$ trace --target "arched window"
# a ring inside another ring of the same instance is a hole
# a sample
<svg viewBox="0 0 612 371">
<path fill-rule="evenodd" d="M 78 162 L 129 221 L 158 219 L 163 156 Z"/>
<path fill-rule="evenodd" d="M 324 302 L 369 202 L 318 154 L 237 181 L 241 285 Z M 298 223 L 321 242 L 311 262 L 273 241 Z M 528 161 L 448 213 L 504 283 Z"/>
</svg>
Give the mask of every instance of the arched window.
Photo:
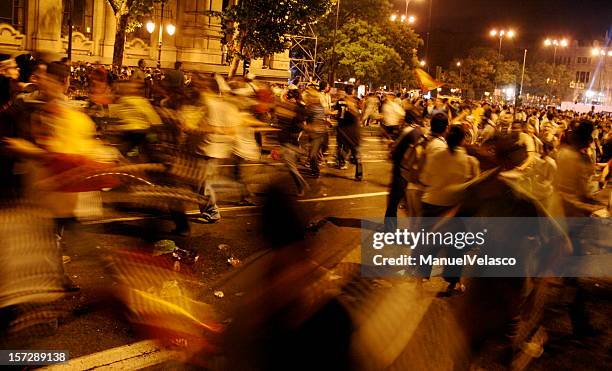
<svg viewBox="0 0 612 371">
<path fill-rule="evenodd" d="M 91 38 L 93 29 L 93 6 L 94 0 L 63 0 L 62 34 L 62 36 L 68 36 L 68 26 L 69 20 L 72 16 L 73 31 L 81 32 L 89 38 Z"/>
<path fill-rule="evenodd" d="M 23 33 L 25 32 L 25 24 L 26 4 L 26 0 L 2 0 L 0 3 L 0 23 L 7 23 L 9 24 L 19 31 Z"/>
</svg>

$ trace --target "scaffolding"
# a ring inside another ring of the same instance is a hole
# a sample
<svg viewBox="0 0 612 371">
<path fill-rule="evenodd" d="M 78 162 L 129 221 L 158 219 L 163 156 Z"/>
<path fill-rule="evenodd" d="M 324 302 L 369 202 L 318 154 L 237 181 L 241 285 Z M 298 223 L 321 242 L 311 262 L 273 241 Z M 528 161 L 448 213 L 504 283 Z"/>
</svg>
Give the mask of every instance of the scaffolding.
<svg viewBox="0 0 612 371">
<path fill-rule="evenodd" d="M 292 78 L 300 77 L 303 82 L 319 81 L 319 77 L 316 72 L 317 63 L 316 59 L 317 55 L 317 37 L 310 25 L 309 26 L 310 36 L 306 35 L 286 35 L 285 39 L 291 42 L 291 46 L 289 49 L 290 65 L 290 69 L 292 73 Z"/>
</svg>

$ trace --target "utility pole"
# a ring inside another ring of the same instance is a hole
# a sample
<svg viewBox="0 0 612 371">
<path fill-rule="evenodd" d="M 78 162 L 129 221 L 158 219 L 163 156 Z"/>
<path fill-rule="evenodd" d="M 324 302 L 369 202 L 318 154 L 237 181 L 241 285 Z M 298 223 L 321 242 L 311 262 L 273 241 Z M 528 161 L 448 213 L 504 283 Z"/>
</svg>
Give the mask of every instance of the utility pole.
<svg viewBox="0 0 612 371">
<path fill-rule="evenodd" d="M 328 80 L 330 87 L 334 88 L 335 76 L 335 56 L 336 36 L 338 27 L 339 15 L 340 4 L 340 0 L 337 0 L 336 16 L 335 21 L 335 25 L 332 42 L 332 47 L 331 64 L 329 73 Z"/>
<path fill-rule="evenodd" d="M 73 23 L 72 17 L 73 9 L 73 1 L 75 0 L 71 0 L 69 1 L 68 2 L 68 35 L 67 56 L 68 60 L 71 61 L 72 59 L 72 45 Z"/>
</svg>

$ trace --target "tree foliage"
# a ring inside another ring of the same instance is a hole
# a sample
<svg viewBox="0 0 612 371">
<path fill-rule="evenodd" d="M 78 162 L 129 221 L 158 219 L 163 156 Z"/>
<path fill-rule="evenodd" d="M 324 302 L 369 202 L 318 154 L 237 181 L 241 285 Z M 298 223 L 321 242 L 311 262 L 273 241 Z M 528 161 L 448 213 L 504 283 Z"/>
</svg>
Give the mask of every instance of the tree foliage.
<svg viewBox="0 0 612 371">
<path fill-rule="evenodd" d="M 392 85 L 398 83 L 405 85 L 411 82 L 414 87 L 412 70 L 418 62 L 416 55 L 417 48 L 423 44 L 417 33 L 405 24 L 392 22 L 389 19 L 393 11 L 392 3 L 388 0 L 342 0 L 338 17 L 338 31 L 336 37 L 335 56 L 334 60 L 336 76 L 342 79 L 356 78 L 365 83 L 376 85 Z M 332 11 L 327 13 L 316 25 L 315 32 L 318 37 L 320 63 L 318 71 L 319 75 L 326 75 L 332 67 L 332 52 L 337 8 L 333 7 Z"/>
<path fill-rule="evenodd" d="M 543 62 L 539 62 L 534 65 L 529 67 L 528 71 L 529 71 L 530 80 L 526 87 L 526 91 L 532 94 L 539 95 L 554 96 L 564 98 L 570 91 L 570 83 L 573 79 L 571 72 L 565 65 L 554 65 L 550 63 Z"/>
<path fill-rule="evenodd" d="M 215 14 L 221 17 L 223 30 L 232 64 L 230 75 L 234 74 L 240 60 L 263 57 L 286 50 L 289 42 L 285 39 L 285 35 L 301 34 L 307 27 L 329 11 L 331 4 L 330 0 L 244 0 L 235 5 L 229 7 L 222 12 Z"/>
<path fill-rule="evenodd" d="M 116 23 L 116 34 L 113 52 L 113 64 L 121 66 L 123 62 L 123 56 L 126 32 L 132 32 L 138 27 L 142 26 L 140 21 L 142 17 L 151 14 L 154 4 L 160 2 L 160 0 L 107 0 L 114 14 Z"/>
</svg>

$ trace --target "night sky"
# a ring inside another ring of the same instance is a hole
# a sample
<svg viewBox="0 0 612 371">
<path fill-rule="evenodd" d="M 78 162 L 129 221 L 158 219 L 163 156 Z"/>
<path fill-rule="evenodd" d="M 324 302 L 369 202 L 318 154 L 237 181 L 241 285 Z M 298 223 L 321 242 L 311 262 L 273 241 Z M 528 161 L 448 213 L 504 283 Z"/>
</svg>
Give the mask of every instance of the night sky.
<svg viewBox="0 0 612 371">
<path fill-rule="evenodd" d="M 446 67 L 454 60 L 465 54 L 473 46 L 488 46 L 497 48 L 497 39 L 489 37 L 489 30 L 493 28 L 513 28 L 517 34 L 515 40 L 503 40 L 503 54 L 512 59 L 522 56 L 522 49 L 528 48 L 530 61 L 549 57 L 550 51 L 543 48 L 542 43 L 546 37 L 562 37 L 590 42 L 595 39 L 603 39 L 607 29 L 612 36 L 612 0 L 425 0 L 411 0 L 408 13 L 417 16 L 416 29 L 425 41 L 429 6 L 429 2 L 433 1 L 428 65 L 439 65 Z M 394 0 L 401 15 L 405 8 L 405 0 Z M 420 56 L 424 56 L 424 49 Z"/>
</svg>

